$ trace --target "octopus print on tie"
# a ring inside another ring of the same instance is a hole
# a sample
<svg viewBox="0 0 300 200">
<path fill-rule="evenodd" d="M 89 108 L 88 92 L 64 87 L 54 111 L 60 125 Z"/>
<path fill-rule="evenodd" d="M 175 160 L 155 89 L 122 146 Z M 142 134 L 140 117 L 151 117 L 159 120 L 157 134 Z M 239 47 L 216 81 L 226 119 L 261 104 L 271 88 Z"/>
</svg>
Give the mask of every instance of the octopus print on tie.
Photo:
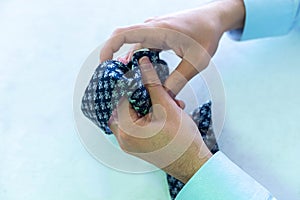
<svg viewBox="0 0 300 200">
<path fill-rule="evenodd" d="M 142 82 L 140 70 L 138 66 L 138 61 L 141 57 L 146 56 L 149 58 L 157 72 L 162 83 L 164 82 L 169 74 L 169 70 L 165 61 L 159 59 L 159 52 L 144 50 L 143 51 L 139 51 L 134 54 L 131 62 L 126 65 L 121 62 L 113 60 L 109 60 L 102 63 L 98 66 L 91 79 L 82 99 L 81 109 L 84 115 L 100 128 L 107 134 L 112 134 L 112 133 L 107 124 L 112 112 L 116 107 L 121 97 L 126 95 L 131 105 L 139 114 L 143 116 L 147 114 L 151 106 L 151 99 Z"/>
</svg>

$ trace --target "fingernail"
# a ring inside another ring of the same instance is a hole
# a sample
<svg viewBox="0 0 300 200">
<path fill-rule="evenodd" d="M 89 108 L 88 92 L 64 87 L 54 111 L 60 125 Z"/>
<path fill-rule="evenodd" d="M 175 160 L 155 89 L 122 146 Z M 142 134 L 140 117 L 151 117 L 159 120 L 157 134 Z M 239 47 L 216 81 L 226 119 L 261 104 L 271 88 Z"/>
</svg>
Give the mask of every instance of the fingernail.
<svg viewBox="0 0 300 200">
<path fill-rule="evenodd" d="M 121 62 L 126 65 L 128 64 L 128 61 L 124 58 L 121 57 L 117 59 L 120 63 Z"/>
<path fill-rule="evenodd" d="M 148 57 L 147 56 L 143 56 L 139 61 L 140 66 L 141 65 L 146 64 L 150 64 L 151 63 Z"/>
</svg>

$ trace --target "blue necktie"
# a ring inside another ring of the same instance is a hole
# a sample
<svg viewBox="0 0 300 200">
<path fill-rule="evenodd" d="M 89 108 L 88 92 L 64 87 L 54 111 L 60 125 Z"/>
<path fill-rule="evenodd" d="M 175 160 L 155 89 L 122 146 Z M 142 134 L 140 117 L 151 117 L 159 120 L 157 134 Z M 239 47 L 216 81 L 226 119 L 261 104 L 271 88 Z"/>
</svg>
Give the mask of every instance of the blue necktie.
<svg viewBox="0 0 300 200">
<path fill-rule="evenodd" d="M 84 115 L 100 128 L 107 134 L 112 134 L 112 133 L 108 126 L 108 121 L 114 109 L 116 108 L 119 101 L 123 96 L 127 96 L 128 100 L 137 113 L 143 116 L 150 112 L 151 104 L 151 100 L 147 91 L 142 82 L 140 70 L 138 66 L 138 61 L 141 57 L 146 56 L 149 58 L 159 77 L 162 83 L 164 83 L 169 74 L 169 69 L 166 62 L 159 58 L 159 52 L 155 51 L 144 50 L 135 52 L 130 62 L 126 65 L 121 62 L 114 60 L 109 60 L 100 64 L 95 71 L 86 89 L 82 100 L 81 109 Z M 204 141 L 213 154 L 218 151 L 218 146 L 216 142 L 212 128 L 211 113 L 211 102 L 207 102 L 192 112 L 192 117 L 198 127 Z M 169 186 L 169 192 L 173 200 L 184 185 L 182 182 L 167 174 L 167 179 Z"/>
</svg>

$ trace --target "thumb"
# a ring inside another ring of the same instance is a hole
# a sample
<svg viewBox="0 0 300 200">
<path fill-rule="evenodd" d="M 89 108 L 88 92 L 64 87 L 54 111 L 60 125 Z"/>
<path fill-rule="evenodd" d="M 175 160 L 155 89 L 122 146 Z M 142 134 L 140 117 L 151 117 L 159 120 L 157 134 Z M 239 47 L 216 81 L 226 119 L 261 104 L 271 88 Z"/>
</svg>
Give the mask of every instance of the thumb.
<svg viewBox="0 0 300 200">
<path fill-rule="evenodd" d="M 150 61 L 148 57 L 144 56 L 139 61 L 140 68 L 144 85 L 148 91 L 149 92 L 152 103 L 153 104 L 161 104 L 163 103 L 162 98 L 165 95 L 169 96 L 165 91 L 157 74 L 156 71 Z"/>
<path fill-rule="evenodd" d="M 192 77 L 199 73 L 189 62 L 184 59 L 182 59 L 182 60 L 177 67 L 170 75 L 167 79 L 164 84 L 164 86 L 169 92 L 170 90 L 175 97 L 190 79 L 194 78 Z"/>
</svg>

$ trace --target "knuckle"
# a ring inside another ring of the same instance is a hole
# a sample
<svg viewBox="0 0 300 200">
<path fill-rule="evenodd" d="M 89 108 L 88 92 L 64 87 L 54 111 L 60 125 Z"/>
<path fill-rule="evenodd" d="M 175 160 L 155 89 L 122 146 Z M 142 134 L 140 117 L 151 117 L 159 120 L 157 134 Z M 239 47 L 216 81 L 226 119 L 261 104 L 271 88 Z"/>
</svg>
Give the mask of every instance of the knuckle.
<svg viewBox="0 0 300 200">
<path fill-rule="evenodd" d="M 150 18 L 146 20 L 145 21 L 146 24 L 147 22 L 148 26 L 152 27 L 161 28 L 170 28 L 168 29 L 172 28 L 172 24 L 170 24 L 169 20 L 160 18 L 158 17 L 152 17 L 154 18 Z"/>
<path fill-rule="evenodd" d="M 156 16 L 152 17 L 151 17 L 145 20 L 144 23 L 154 22 L 158 20 L 158 17 Z"/>
<path fill-rule="evenodd" d="M 122 151 L 127 152 L 127 148 L 126 147 L 123 143 L 119 143 L 119 145 Z"/>
<path fill-rule="evenodd" d="M 114 35 L 114 36 L 119 34 L 125 31 L 125 28 L 119 27 L 120 28 L 116 28 L 113 32 L 112 35 Z"/>
<path fill-rule="evenodd" d="M 120 139 L 122 142 L 123 143 L 128 143 L 130 140 L 130 136 L 126 133 L 124 131 L 120 131 L 119 135 Z"/>
<path fill-rule="evenodd" d="M 153 18 L 149 18 L 145 20 L 144 23 L 149 23 L 153 21 Z"/>
<path fill-rule="evenodd" d="M 172 26 L 171 26 L 169 21 L 165 20 L 159 20 L 161 21 L 157 21 L 156 24 L 158 27 L 165 28 L 172 28 Z"/>
</svg>

